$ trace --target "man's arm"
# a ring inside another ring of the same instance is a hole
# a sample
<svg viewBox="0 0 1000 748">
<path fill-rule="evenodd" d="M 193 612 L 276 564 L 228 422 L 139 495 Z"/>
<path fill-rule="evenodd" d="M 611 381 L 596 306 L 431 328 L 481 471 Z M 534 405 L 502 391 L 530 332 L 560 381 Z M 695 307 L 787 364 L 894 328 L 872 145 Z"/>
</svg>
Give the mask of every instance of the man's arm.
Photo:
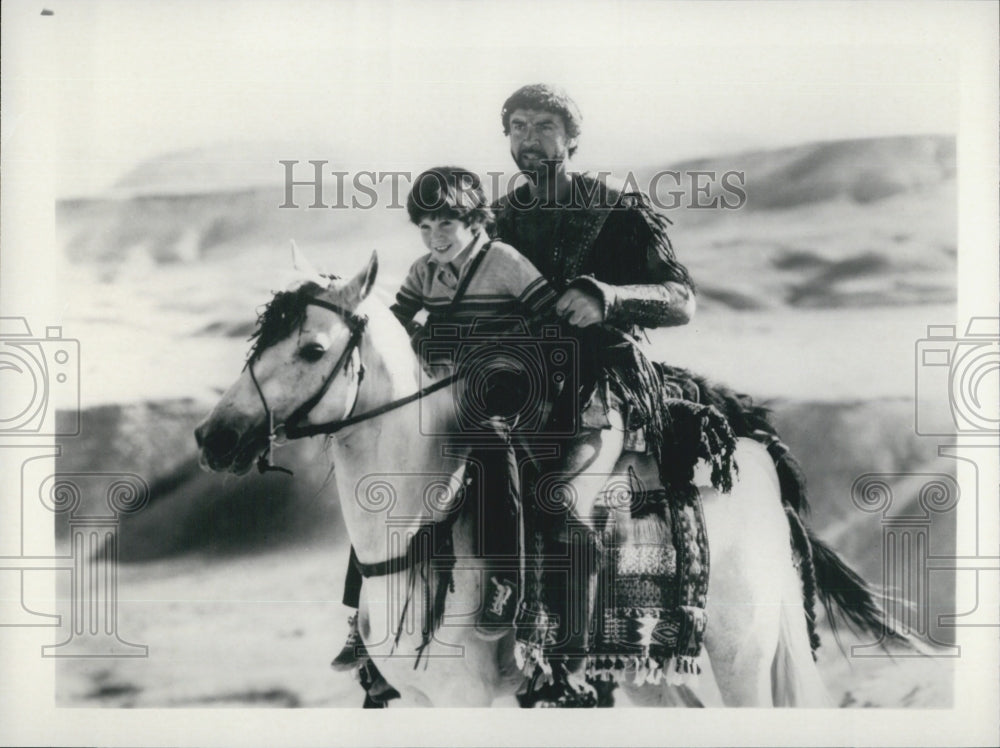
<svg viewBox="0 0 1000 748">
<path fill-rule="evenodd" d="M 573 282 L 569 290 L 579 289 L 593 294 L 600 304 L 603 322 L 620 327 L 626 327 L 632 324 L 647 328 L 684 325 L 690 321 L 696 309 L 695 294 L 689 285 L 676 281 L 665 281 L 660 283 L 648 284 L 613 285 L 599 281 L 591 277 L 580 277 Z"/>
<path fill-rule="evenodd" d="M 683 325 L 689 322 L 695 312 L 696 304 L 694 283 L 687 270 L 677 259 L 667 233 L 670 220 L 655 211 L 644 196 L 632 194 L 623 196 L 616 226 L 608 227 L 616 251 L 604 262 L 623 266 L 628 270 L 623 274 L 617 266 L 613 277 L 633 282 L 613 283 L 589 275 L 574 279 L 565 295 L 570 295 L 574 290 L 589 295 L 599 306 L 600 317 L 597 321 L 625 328 L 636 325 L 646 328 Z"/>
</svg>

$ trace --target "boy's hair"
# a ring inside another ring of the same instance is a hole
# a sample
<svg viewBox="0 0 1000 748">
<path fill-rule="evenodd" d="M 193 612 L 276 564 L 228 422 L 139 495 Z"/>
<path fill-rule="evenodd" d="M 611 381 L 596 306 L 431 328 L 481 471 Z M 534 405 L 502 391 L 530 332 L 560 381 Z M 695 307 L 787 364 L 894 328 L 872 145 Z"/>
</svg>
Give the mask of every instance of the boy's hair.
<svg viewBox="0 0 1000 748">
<path fill-rule="evenodd" d="M 407 199 L 407 211 L 411 222 L 417 225 L 425 218 L 452 218 L 461 220 L 467 227 L 476 224 L 487 226 L 492 222 L 493 216 L 479 178 L 475 173 L 461 167 L 445 166 L 430 169 L 420 174 L 414 182 Z"/>
<path fill-rule="evenodd" d="M 518 89 L 506 100 L 501 111 L 501 117 L 504 135 L 510 135 L 510 117 L 515 110 L 521 109 L 550 112 L 562 116 L 567 136 L 572 139 L 580 137 L 582 116 L 575 102 L 560 88 L 546 84 L 529 84 Z M 569 157 L 573 156 L 576 150 L 575 144 L 569 151 Z"/>
</svg>

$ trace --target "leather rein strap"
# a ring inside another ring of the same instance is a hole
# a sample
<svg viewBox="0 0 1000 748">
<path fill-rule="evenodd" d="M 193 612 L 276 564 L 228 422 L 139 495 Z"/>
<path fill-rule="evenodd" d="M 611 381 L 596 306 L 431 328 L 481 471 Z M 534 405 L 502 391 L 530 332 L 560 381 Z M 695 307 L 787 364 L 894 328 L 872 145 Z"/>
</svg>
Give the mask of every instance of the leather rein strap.
<svg viewBox="0 0 1000 748">
<path fill-rule="evenodd" d="M 460 378 L 456 373 L 428 385 L 409 395 L 392 401 L 357 415 L 350 415 L 342 420 L 318 424 L 308 424 L 301 426 L 288 425 L 284 431 L 289 439 L 295 439 L 319 435 L 331 435 L 345 428 L 379 416 L 415 401 L 446 387 L 452 384 Z"/>
<path fill-rule="evenodd" d="M 420 399 L 448 386 L 462 377 L 456 373 L 422 388 L 416 392 L 355 416 L 349 413 L 347 417 L 339 421 L 316 424 L 296 425 L 293 418 L 289 418 L 285 431 L 288 438 L 294 439 L 320 435 L 331 435 L 347 427 L 381 415 Z M 472 260 L 467 271 L 448 306 L 449 313 L 453 310 L 458 302 L 465 294 L 472 279 L 490 247 L 491 243 L 487 243 L 483 248 Z M 306 410 L 300 415 L 305 416 L 326 392 L 326 386 L 320 393 L 300 408 Z M 334 305 L 319 304 L 330 309 Z"/>
<path fill-rule="evenodd" d="M 421 524 L 409 540 L 406 552 L 402 555 L 378 562 L 372 563 L 361 562 L 352 548 L 349 562 L 366 578 L 385 576 L 401 573 L 410 569 L 415 563 L 426 560 L 431 560 L 448 551 L 450 540 L 450 533 L 456 517 L 452 514 L 443 520 Z"/>
</svg>

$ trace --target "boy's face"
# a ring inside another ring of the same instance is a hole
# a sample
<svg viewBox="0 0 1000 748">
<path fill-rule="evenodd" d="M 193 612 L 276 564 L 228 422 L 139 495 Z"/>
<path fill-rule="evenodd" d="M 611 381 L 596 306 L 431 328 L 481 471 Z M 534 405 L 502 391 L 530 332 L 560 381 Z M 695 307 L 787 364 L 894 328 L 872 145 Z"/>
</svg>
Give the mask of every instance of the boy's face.
<svg viewBox="0 0 1000 748">
<path fill-rule="evenodd" d="M 467 247 L 471 244 L 475 237 L 474 227 L 466 226 L 464 222 L 456 218 L 443 217 L 439 218 L 425 217 L 418 224 L 424 244 L 428 249 L 436 262 L 443 263 L 451 262 Z"/>
<path fill-rule="evenodd" d="M 569 155 L 569 149 L 575 144 L 575 140 L 567 136 L 564 120 L 560 114 L 542 110 L 516 109 L 509 117 L 509 134 L 511 153 L 519 169 L 526 172 L 539 172 L 543 170 L 543 162 L 547 160 L 561 162 L 565 161 Z"/>
</svg>

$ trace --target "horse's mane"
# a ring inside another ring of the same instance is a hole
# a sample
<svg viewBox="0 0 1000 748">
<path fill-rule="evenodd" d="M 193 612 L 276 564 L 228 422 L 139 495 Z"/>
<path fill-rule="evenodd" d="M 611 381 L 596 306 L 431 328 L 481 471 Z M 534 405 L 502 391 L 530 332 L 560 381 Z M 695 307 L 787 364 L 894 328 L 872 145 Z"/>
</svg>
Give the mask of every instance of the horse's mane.
<svg viewBox="0 0 1000 748">
<path fill-rule="evenodd" d="M 274 293 L 271 299 L 258 314 L 255 329 L 248 339 L 252 344 L 247 361 L 255 361 L 263 351 L 284 339 L 301 326 L 305 319 L 309 301 L 325 290 L 321 285 L 313 281 L 307 281 L 292 289 Z"/>
</svg>

